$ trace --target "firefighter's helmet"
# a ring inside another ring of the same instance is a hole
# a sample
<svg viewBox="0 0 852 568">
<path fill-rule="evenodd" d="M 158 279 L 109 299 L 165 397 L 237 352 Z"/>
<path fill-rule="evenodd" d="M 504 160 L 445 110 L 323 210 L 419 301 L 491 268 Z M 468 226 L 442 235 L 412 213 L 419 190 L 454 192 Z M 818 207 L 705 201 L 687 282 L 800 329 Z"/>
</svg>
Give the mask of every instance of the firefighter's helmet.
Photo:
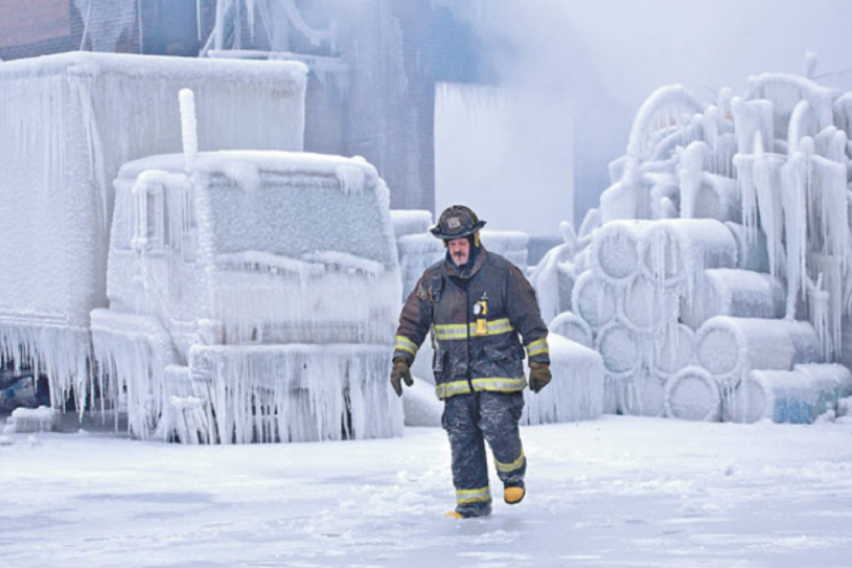
<svg viewBox="0 0 852 568">
<path fill-rule="evenodd" d="M 487 223 L 483 220 L 479 220 L 477 216 L 470 208 L 459 205 L 453 205 L 444 210 L 440 216 L 436 225 L 429 230 L 436 237 L 446 241 L 471 236 L 478 232 Z"/>
</svg>

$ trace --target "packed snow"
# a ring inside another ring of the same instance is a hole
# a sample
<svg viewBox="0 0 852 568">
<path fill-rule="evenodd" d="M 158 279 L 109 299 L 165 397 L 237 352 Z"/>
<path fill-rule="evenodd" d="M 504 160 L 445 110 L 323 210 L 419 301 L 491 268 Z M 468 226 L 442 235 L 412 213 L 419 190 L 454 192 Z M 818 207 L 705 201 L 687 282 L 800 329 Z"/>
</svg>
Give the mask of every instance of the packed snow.
<svg viewBox="0 0 852 568">
<path fill-rule="evenodd" d="M 454 507 L 449 444 L 441 428 L 407 428 L 402 438 L 324 443 L 227 446 L 164 445 L 135 441 L 100 430 L 98 424 L 66 422 L 70 433 L 6 434 L 0 438 L 0 555 L 6 568 L 83 564 L 90 567 L 137 566 L 256 566 L 345 567 L 510 566 L 757 568 L 849 567 L 852 548 L 852 424 L 847 420 L 809 425 L 705 423 L 627 416 L 604 416 L 601 420 L 520 428 L 529 466 L 526 499 L 516 507 L 496 501 L 492 518 L 457 521 L 442 516 Z M 491 488 L 500 487 L 492 467 Z"/>
</svg>

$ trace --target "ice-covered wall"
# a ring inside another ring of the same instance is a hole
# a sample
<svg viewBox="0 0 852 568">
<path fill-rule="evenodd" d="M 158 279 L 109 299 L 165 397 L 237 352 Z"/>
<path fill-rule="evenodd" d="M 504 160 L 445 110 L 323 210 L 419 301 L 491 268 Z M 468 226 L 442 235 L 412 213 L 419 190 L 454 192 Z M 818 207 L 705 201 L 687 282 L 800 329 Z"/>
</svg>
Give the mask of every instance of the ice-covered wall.
<svg viewBox="0 0 852 568">
<path fill-rule="evenodd" d="M 306 69 L 299 63 L 255 63 L 83 53 L 73 53 L 3 63 L 0 67 L 0 190 L 0 259 L 0 336 L 4 358 L 37 358 L 50 375 L 54 405 L 61 405 L 73 384 L 80 387 L 86 382 L 90 310 L 106 305 L 106 258 L 112 199 L 111 185 L 122 162 L 147 155 L 179 151 L 181 144 L 178 91 L 187 86 L 195 91 L 199 122 L 198 138 L 202 149 L 227 148 L 301 150 L 304 127 L 304 92 Z M 86 390 L 78 387 L 74 393 L 80 397 Z"/>
</svg>

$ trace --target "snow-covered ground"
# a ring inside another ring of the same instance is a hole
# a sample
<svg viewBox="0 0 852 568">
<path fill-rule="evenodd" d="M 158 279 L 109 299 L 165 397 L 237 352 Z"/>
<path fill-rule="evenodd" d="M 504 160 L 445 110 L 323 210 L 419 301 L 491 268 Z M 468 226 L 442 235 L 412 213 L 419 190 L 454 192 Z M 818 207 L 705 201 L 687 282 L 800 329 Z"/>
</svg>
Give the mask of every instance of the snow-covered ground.
<svg viewBox="0 0 852 568">
<path fill-rule="evenodd" d="M 834 568 L 852 567 L 852 422 L 820 423 L 806 426 L 690 422 L 640 417 L 607 416 L 597 421 L 523 428 L 522 434 L 529 461 L 527 499 L 515 508 L 496 501 L 493 516 L 483 520 L 449 520 L 442 515 L 453 507 L 449 447 L 442 429 L 406 429 L 404 438 L 348 442 L 226 446 L 189 446 L 135 441 L 85 425 L 81 433 L 17 434 L 0 437 L 0 565 L 7 568 L 28 566 L 292 566 L 430 566 L 533 567 Z M 492 490 L 500 487 L 492 473 Z"/>
</svg>

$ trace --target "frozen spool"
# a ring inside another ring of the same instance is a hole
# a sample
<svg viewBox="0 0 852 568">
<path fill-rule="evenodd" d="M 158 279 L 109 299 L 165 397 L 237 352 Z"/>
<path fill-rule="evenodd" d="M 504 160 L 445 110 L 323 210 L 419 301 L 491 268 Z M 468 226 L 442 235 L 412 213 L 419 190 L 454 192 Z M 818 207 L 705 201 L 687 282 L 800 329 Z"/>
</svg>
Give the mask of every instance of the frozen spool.
<svg viewBox="0 0 852 568">
<path fill-rule="evenodd" d="M 619 410 L 624 414 L 641 416 L 660 417 L 665 416 L 665 389 L 666 379 L 651 372 L 645 367 L 641 365 L 628 380 L 621 382 L 622 392 L 619 402 Z"/>
<path fill-rule="evenodd" d="M 527 388 L 524 392 L 526 402 L 521 420 L 524 425 L 571 422 L 597 419 L 602 415 L 604 398 L 604 368 L 600 353 L 555 334 L 549 334 L 548 339 L 553 379 L 548 387 L 533 395 Z"/>
<path fill-rule="evenodd" d="M 736 243 L 730 231 L 719 221 L 708 219 L 671 219 L 658 221 L 643 234 L 639 250 L 642 272 L 645 277 L 663 287 L 685 287 L 688 298 L 695 284 L 694 279 L 706 268 L 737 267 L 737 250 Z"/>
<path fill-rule="evenodd" d="M 820 395 L 820 402 L 819 415 L 828 410 L 836 410 L 839 400 L 852 396 L 852 374 L 848 368 L 840 364 L 832 363 L 824 364 L 796 364 L 793 369 L 808 376 L 813 382 Z"/>
<path fill-rule="evenodd" d="M 611 321 L 615 318 L 617 301 L 615 290 L 595 278 L 592 271 L 585 271 L 577 279 L 572 290 L 572 306 L 574 311 L 588 323 L 592 330 L 597 330 Z"/>
<path fill-rule="evenodd" d="M 781 318 L 785 315 L 786 299 L 784 288 L 779 280 L 768 274 L 739 269 L 724 269 L 709 269 L 704 271 L 703 283 L 699 288 L 699 292 L 691 304 L 682 301 L 681 316 L 684 322 L 695 330 L 709 318 L 720 315 L 742 318 Z"/>
<path fill-rule="evenodd" d="M 808 322 L 754 318 L 736 318 L 725 316 L 716 316 L 706 321 L 696 334 L 696 353 L 698 363 L 717 379 L 734 382 L 752 369 L 767 369 L 790 370 L 795 364 L 820 362 L 821 356 L 818 338 L 812 326 Z"/>
<path fill-rule="evenodd" d="M 760 369 L 750 371 L 745 379 L 724 399 L 723 408 L 724 417 L 726 421 L 751 423 L 767 419 L 777 423 L 811 424 L 818 415 L 818 407 L 819 395 L 811 379 L 803 373 L 796 371 Z"/>
<path fill-rule="evenodd" d="M 719 421 L 721 414 L 721 399 L 719 387 L 716 381 L 705 369 L 695 366 L 690 366 L 682 369 L 667 382 L 664 395 L 667 415 L 671 417 L 688 420 L 712 422 Z"/>
<path fill-rule="evenodd" d="M 625 220 L 609 221 L 595 232 L 591 244 L 591 253 L 592 269 L 596 276 L 609 285 L 614 286 L 624 282 L 635 275 L 639 269 L 638 247 L 641 236 L 651 223 L 647 221 Z"/>
<path fill-rule="evenodd" d="M 596 347 L 603 359 L 604 366 L 608 374 L 617 379 L 627 379 L 633 375 L 637 366 L 641 365 L 642 348 L 638 334 L 619 322 L 614 321 L 601 328 L 596 339 Z"/>
<path fill-rule="evenodd" d="M 660 327 L 666 321 L 666 314 L 676 314 L 677 298 L 656 287 L 654 283 L 641 275 L 639 273 L 624 286 L 623 322 L 636 331 L 652 331 Z M 675 299 L 674 310 L 669 304 Z"/>
<path fill-rule="evenodd" d="M 564 312 L 555 317 L 549 325 L 549 331 L 553 334 L 557 334 L 567 339 L 589 348 L 593 348 L 593 333 L 589 325 L 579 316 L 570 312 Z"/>
</svg>

